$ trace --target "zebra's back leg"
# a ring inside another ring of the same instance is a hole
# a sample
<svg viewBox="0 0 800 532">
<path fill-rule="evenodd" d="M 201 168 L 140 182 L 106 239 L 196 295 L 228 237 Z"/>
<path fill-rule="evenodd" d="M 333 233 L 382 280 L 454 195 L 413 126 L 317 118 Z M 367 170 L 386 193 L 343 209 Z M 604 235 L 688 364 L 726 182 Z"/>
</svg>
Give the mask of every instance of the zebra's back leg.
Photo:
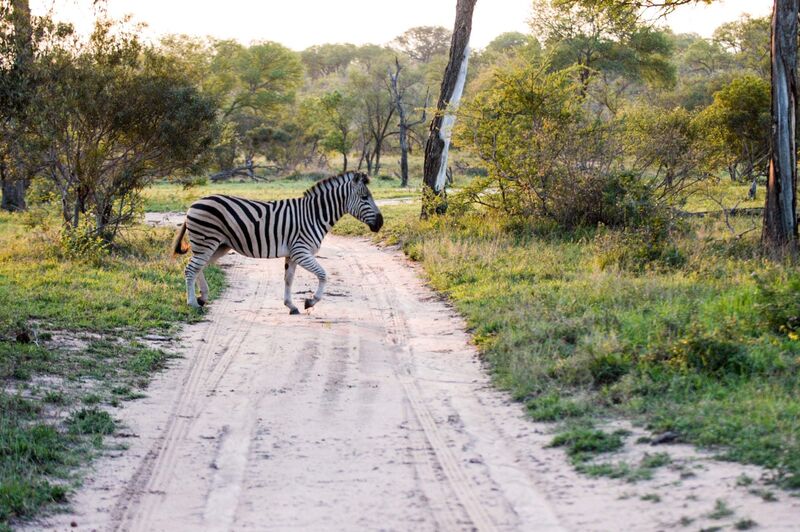
<svg viewBox="0 0 800 532">
<path fill-rule="evenodd" d="M 297 264 L 288 257 L 285 259 L 285 281 L 284 304 L 290 309 L 290 315 L 300 314 L 296 306 L 292 303 L 291 296 L 291 289 Z"/>
<path fill-rule="evenodd" d="M 209 298 L 209 288 L 204 272 L 205 267 L 212 265 L 220 258 L 229 252 L 231 248 L 223 244 L 219 246 L 208 261 L 198 272 L 196 277 L 200 292 L 200 297 L 197 298 L 197 304 L 203 307 Z"/>
<path fill-rule="evenodd" d="M 194 254 L 189 261 L 184 271 L 186 283 L 187 297 L 187 304 L 195 308 L 199 308 L 206 303 L 203 299 L 198 300 L 195 291 L 195 282 L 199 273 L 202 277 L 202 270 L 209 261 L 211 254 L 203 253 L 201 254 Z"/>
<path fill-rule="evenodd" d="M 307 309 L 312 307 L 321 300 L 326 285 L 327 277 L 325 271 L 313 255 L 309 254 L 305 254 L 296 257 L 292 256 L 292 260 L 305 269 L 317 277 L 319 282 L 318 287 L 313 297 L 305 300 L 304 308 Z"/>
</svg>

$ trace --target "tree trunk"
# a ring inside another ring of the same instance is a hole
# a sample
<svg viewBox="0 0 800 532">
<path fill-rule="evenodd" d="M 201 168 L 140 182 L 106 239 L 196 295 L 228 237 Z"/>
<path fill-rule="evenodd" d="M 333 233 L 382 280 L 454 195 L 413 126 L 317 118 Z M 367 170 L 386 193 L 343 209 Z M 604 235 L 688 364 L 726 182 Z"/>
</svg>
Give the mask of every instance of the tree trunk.
<svg viewBox="0 0 800 532">
<path fill-rule="evenodd" d="M 775 0 L 772 21 L 771 54 L 772 89 L 771 94 L 771 148 L 762 236 L 762 246 L 773 255 L 789 254 L 794 256 L 797 250 L 796 187 L 797 174 L 795 133 L 797 89 L 796 81 L 797 67 L 797 32 L 798 0 Z"/>
<path fill-rule="evenodd" d="M 30 75 L 33 58 L 32 31 L 31 16 L 28 0 L 11 0 L 12 19 L 14 30 L 14 50 L 15 54 L 14 69 L 16 76 L 20 83 L 19 91 L 22 95 L 23 100 L 18 102 L 16 114 L 21 107 L 24 116 L 25 97 L 29 94 Z M 26 178 L 26 168 L 18 161 L 11 161 L 15 171 L 9 172 L 9 168 L 4 165 L 0 169 L 0 179 L 2 183 L 2 201 L 0 201 L 0 209 L 11 211 L 21 211 L 27 208 L 25 195 L 31 181 Z M 19 121 L 15 115 L 13 121 L 19 125 Z M 10 142 L 16 142 L 15 138 Z"/>
<path fill-rule="evenodd" d="M 401 152 L 400 166 L 401 176 L 401 187 L 408 187 L 408 151 L 407 128 L 402 117 L 399 129 L 399 140 Z"/>
<path fill-rule="evenodd" d="M 4 210 L 13 212 L 18 211 L 22 211 L 26 209 L 25 194 L 30 181 L 23 179 L 12 179 L 8 174 L 5 165 L 0 165 L 0 181 L 2 181 L 2 199 L 0 202 L 0 208 Z"/>
<path fill-rule="evenodd" d="M 369 174 L 371 175 L 378 175 L 380 168 L 381 146 L 382 142 L 376 142 L 375 153 L 374 173 Z"/>
<path fill-rule="evenodd" d="M 430 131 L 425 149 L 422 218 L 433 212 L 442 213 L 447 209 L 444 200 L 446 171 L 451 129 L 455 118 L 453 114 L 445 114 L 449 107 L 457 105 L 462 93 L 466 76 L 473 11 L 477 0 L 457 0 L 455 25 L 452 37 L 448 63 L 446 67 L 437 105 L 437 111 L 430 125 Z"/>
</svg>

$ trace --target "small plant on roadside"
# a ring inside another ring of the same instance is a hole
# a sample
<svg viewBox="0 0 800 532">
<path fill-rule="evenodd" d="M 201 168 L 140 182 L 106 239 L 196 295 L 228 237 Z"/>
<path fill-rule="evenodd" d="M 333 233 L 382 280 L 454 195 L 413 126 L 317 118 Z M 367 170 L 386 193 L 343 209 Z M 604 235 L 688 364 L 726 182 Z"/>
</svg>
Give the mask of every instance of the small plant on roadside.
<svg viewBox="0 0 800 532">
<path fill-rule="evenodd" d="M 563 398 L 557 394 L 552 393 L 543 395 L 527 401 L 526 405 L 529 414 L 535 421 L 554 421 L 581 416 L 588 412 L 589 408 L 586 404 L 575 400 Z"/>
<path fill-rule="evenodd" d="M 66 422 L 69 429 L 73 434 L 94 435 L 105 435 L 113 433 L 115 427 L 115 423 L 112 417 L 106 412 L 95 407 L 84 408 L 74 413 L 68 418 Z"/>
<path fill-rule="evenodd" d="M 743 518 L 738 521 L 733 525 L 736 530 L 749 530 L 754 528 L 758 526 L 754 520 L 747 518 Z"/>
<path fill-rule="evenodd" d="M 553 447 L 563 447 L 574 463 L 583 462 L 601 453 L 609 453 L 621 449 L 624 444 L 625 431 L 617 431 L 609 433 L 593 428 L 573 428 L 555 436 L 549 445 Z"/>
<path fill-rule="evenodd" d="M 641 500 L 650 502 L 657 503 L 661 502 L 661 498 L 658 494 L 652 493 L 648 494 L 646 494 L 640 497 Z"/>
<path fill-rule="evenodd" d="M 734 510 L 730 509 L 725 501 L 721 499 L 716 499 L 714 508 L 708 515 L 708 517 L 716 520 L 725 518 L 730 516 L 734 514 Z"/>
</svg>

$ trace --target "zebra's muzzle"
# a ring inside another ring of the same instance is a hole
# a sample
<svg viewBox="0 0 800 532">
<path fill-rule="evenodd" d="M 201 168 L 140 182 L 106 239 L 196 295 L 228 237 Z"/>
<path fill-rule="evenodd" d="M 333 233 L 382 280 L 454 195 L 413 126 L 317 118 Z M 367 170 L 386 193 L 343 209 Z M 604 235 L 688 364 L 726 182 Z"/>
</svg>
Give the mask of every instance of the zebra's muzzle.
<svg viewBox="0 0 800 532">
<path fill-rule="evenodd" d="M 374 222 L 371 224 L 369 224 L 369 228 L 370 228 L 372 232 L 376 232 L 380 230 L 383 225 L 384 222 L 383 217 L 381 213 L 378 213 L 376 217 Z"/>
</svg>

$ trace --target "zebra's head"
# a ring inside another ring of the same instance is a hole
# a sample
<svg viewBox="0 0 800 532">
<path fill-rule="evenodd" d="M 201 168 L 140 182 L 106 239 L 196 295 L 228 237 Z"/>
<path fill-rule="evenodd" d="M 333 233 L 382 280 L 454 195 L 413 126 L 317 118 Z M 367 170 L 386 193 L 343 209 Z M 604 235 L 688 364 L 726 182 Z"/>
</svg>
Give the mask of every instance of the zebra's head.
<svg viewBox="0 0 800 532">
<path fill-rule="evenodd" d="M 362 173 L 355 173 L 350 183 L 350 191 L 347 203 L 347 212 L 360 221 L 364 223 L 374 232 L 379 231 L 383 224 L 383 216 L 376 204 L 368 187 L 369 179 L 367 175 Z"/>
</svg>

